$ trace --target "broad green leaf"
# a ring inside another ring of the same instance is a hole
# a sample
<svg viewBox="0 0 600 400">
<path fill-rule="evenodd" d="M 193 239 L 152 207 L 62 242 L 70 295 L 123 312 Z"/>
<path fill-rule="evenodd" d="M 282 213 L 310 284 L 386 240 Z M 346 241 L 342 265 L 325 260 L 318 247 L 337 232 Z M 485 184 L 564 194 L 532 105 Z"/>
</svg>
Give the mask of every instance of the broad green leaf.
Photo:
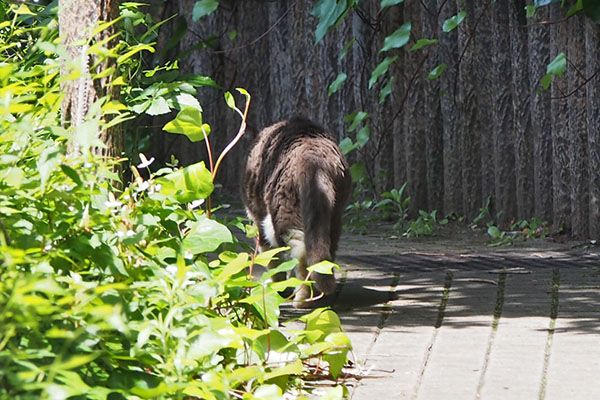
<svg viewBox="0 0 600 400">
<path fill-rule="evenodd" d="M 156 52 L 155 51 L 154 47 L 144 44 L 139 44 L 128 47 L 131 49 L 128 52 L 122 55 L 117 58 L 117 64 L 119 64 L 123 63 L 134 55 L 142 51 L 148 51 L 152 53 Z"/>
<path fill-rule="evenodd" d="M 351 124 L 347 131 L 351 132 L 354 131 L 360 123 L 368 117 L 368 113 L 367 113 L 363 111 L 359 111 L 359 112 L 354 113 L 347 116 L 343 121 L 347 123 L 351 121 Z"/>
<path fill-rule="evenodd" d="M 200 87 L 207 86 L 217 88 L 221 87 L 211 78 L 207 76 L 192 74 L 186 74 L 181 76 L 181 80 L 194 86 Z"/>
<path fill-rule="evenodd" d="M 228 91 L 224 94 L 227 106 L 232 109 L 234 110 L 236 109 L 236 105 L 235 100 L 232 94 Z"/>
<path fill-rule="evenodd" d="M 21 185 L 23 180 L 25 177 L 25 173 L 21 168 L 17 167 L 11 167 L 3 171 L 0 171 L 0 179 L 10 186 L 17 187 Z"/>
<path fill-rule="evenodd" d="M 162 129 L 168 132 L 173 133 L 182 134 L 188 137 L 193 142 L 204 140 L 205 136 L 204 135 L 208 136 L 211 132 L 210 125 L 203 123 L 201 110 L 191 107 L 186 107 L 177 114 L 176 118 L 166 124 Z"/>
<path fill-rule="evenodd" d="M 307 268 L 308 271 L 323 274 L 333 274 L 333 270 L 336 269 L 340 270 L 340 267 L 336 264 L 332 262 L 325 260 L 318 263 L 308 267 Z"/>
<path fill-rule="evenodd" d="M 352 45 L 356 40 L 357 39 L 353 37 L 344 47 L 340 53 L 339 58 L 339 60 L 342 60 L 345 56 L 351 47 Z"/>
<path fill-rule="evenodd" d="M 368 124 L 359 130 L 356 136 L 356 144 L 360 147 L 358 148 L 363 148 L 367 143 L 369 141 L 370 135 L 370 127 Z"/>
<path fill-rule="evenodd" d="M 248 297 L 244 298 L 239 302 L 251 304 L 261 317 L 268 322 L 269 327 L 276 327 L 278 326 L 280 311 L 280 306 L 285 300 L 270 286 L 260 286 L 253 289 Z"/>
<path fill-rule="evenodd" d="M 265 374 L 264 379 L 266 381 L 280 376 L 289 375 L 301 375 L 303 367 L 300 359 L 296 359 L 295 361 L 287 364 L 281 367 L 273 369 L 273 370 Z"/>
<path fill-rule="evenodd" d="M 415 51 L 431 45 L 436 44 L 440 41 L 436 39 L 431 39 L 421 38 L 411 47 L 410 52 Z"/>
<path fill-rule="evenodd" d="M 353 182 L 357 182 L 359 180 L 364 176 L 365 170 L 365 165 L 363 161 L 361 160 L 351 166 L 350 170 Z"/>
<path fill-rule="evenodd" d="M 313 331 L 318 333 L 318 335 L 314 337 L 317 340 L 324 338 L 333 333 L 337 333 L 342 332 L 341 322 L 337 314 L 329 308 L 319 308 L 299 319 L 306 323 L 306 331 Z"/>
<path fill-rule="evenodd" d="M 453 30 L 463 21 L 467 14 L 467 12 L 466 11 L 462 11 L 452 17 L 448 18 L 443 24 L 442 28 L 443 32 L 449 32 Z"/>
<path fill-rule="evenodd" d="M 378 64 L 372 73 L 368 85 L 369 89 L 372 88 L 379 78 L 379 77 L 387 72 L 391 64 L 397 60 L 398 56 L 392 56 L 394 57 L 387 56 L 383 61 Z"/>
<path fill-rule="evenodd" d="M 428 79 L 434 80 L 438 78 L 446 70 L 447 66 L 447 64 L 441 64 L 437 66 L 428 74 Z"/>
<path fill-rule="evenodd" d="M 339 144 L 340 149 L 342 150 L 343 154 L 347 155 L 349 153 L 353 150 L 359 147 L 358 146 L 358 145 L 354 143 L 350 137 L 345 137 Z"/>
<path fill-rule="evenodd" d="M 62 149 L 56 145 L 43 149 L 37 161 L 37 165 L 41 180 L 41 191 L 43 192 L 45 188 L 46 183 L 51 173 L 55 170 L 56 166 L 60 163 L 62 156 Z"/>
<path fill-rule="evenodd" d="M 269 400 L 279 400 L 283 398 L 282 396 L 283 394 L 281 388 L 274 384 L 265 384 L 258 387 L 254 393 L 254 399 Z"/>
<path fill-rule="evenodd" d="M 403 2 L 405 0 L 381 0 L 380 7 L 381 9 L 399 4 Z"/>
<path fill-rule="evenodd" d="M 198 109 L 199 111 L 203 111 L 196 97 L 190 94 L 186 93 L 182 93 L 176 96 L 176 102 L 180 109 L 184 109 L 186 107 L 190 107 Z"/>
<path fill-rule="evenodd" d="M 561 52 L 562 53 L 558 54 L 550 64 L 548 64 L 546 72 L 550 74 L 558 76 L 562 76 L 565 72 L 567 63 L 565 53 Z"/>
<path fill-rule="evenodd" d="M 331 84 L 329 87 L 328 94 L 331 95 L 339 90 L 342 85 L 347 78 L 347 74 L 341 72 Z"/>
<path fill-rule="evenodd" d="M 195 4 L 192 11 L 192 20 L 197 21 L 201 18 L 212 13 L 217 9 L 219 5 L 216 0 L 198 0 Z"/>
<path fill-rule="evenodd" d="M 346 334 L 342 332 L 335 332 L 330 334 L 325 338 L 325 342 L 330 344 L 335 347 L 335 350 L 329 351 L 323 356 L 323 359 L 329 363 L 330 372 L 334 379 L 337 379 L 347 361 L 347 354 L 351 347 L 350 341 Z"/>
<path fill-rule="evenodd" d="M 214 251 L 223 243 L 229 243 L 233 241 L 233 236 L 227 227 L 205 216 L 201 216 L 198 221 L 189 224 L 190 231 L 184 238 L 182 242 L 183 249 L 195 255 L 202 254 Z M 230 266 L 225 273 L 229 275 L 223 278 L 225 279 L 244 268 L 242 265 L 247 259 L 247 255 L 245 260 L 242 252 L 238 257 Z"/>
<path fill-rule="evenodd" d="M 333 387 L 320 396 L 320 400 L 340 400 L 344 399 L 344 387 L 340 385 Z"/>
<path fill-rule="evenodd" d="M 392 93 L 395 77 L 392 76 L 381 90 L 380 92 L 379 99 L 379 104 L 382 104 L 388 96 Z"/>
<path fill-rule="evenodd" d="M 164 97 L 157 97 L 152 99 L 150 106 L 145 111 L 146 114 L 154 116 L 161 115 L 165 114 L 171 111 L 168 103 Z"/>
<path fill-rule="evenodd" d="M 568 11 L 566 15 L 566 18 L 568 18 L 572 16 L 583 9 L 583 7 L 582 0 L 577 0 L 571 7 Z"/>
<path fill-rule="evenodd" d="M 206 199 L 212 192 L 214 188 L 212 181 L 212 174 L 206 168 L 204 162 L 200 162 L 186 167 L 164 176 L 156 179 L 155 183 L 160 185 L 160 193 L 167 196 L 172 196 L 181 203 L 185 203 L 200 199 Z"/>
<path fill-rule="evenodd" d="M 526 18 L 529 19 L 534 17 L 536 11 L 536 7 L 533 5 L 527 5 L 525 6 L 526 14 Z"/>
<path fill-rule="evenodd" d="M 383 52 L 388 51 L 395 48 L 399 48 L 407 44 L 410 38 L 411 28 L 411 22 L 406 22 L 399 28 L 395 32 L 388 36 L 384 40 L 384 44 L 380 51 Z"/>
<path fill-rule="evenodd" d="M 269 270 L 263 273 L 260 279 L 260 282 L 265 282 L 269 279 L 276 274 L 290 271 L 298 264 L 298 260 L 293 259 L 284 262 L 280 264 L 276 267 Z"/>
<path fill-rule="evenodd" d="M 319 0 L 311 12 L 311 14 L 319 20 L 315 33 L 315 43 L 318 43 L 325 35 L 329 28 L 338 24 L 350 8 L 354 7 L 358 0 Z"/>
<path fill-rule="evenodd" d="M 290 249 L 289 247 L 280 247 L 282 248 L 277 248 L 268 250 L 260 253 L 256 256 L 255 260 L 255 264 L 261 265 L 266 267 L 272 259 L 278 260 L 277 259 L 276 255 L 282 252 L 286 251 Z"/>
<path fill-rule="evenodd" d="M 228 263 L 225 267 L 217 277 L 219 281 L 224 282 L 234 275 L 245 269 L 249 266 L 249 255 L 246 253 L 240 253 L 235 259 Z M 202 241 L 202 238 L 196 238 L 200 241 Z M 216 249 L 223 241 L 214 248 Z M 226 236 L 225 232 L 223 231 L 223 236 Z M 198 253 L 203 253 L 207 251 L 201 251 Z M 211 219 L 206 221 L 212 221 Z M 226 233 L 229 233 L 228 229 Z M 216 245 L 217 241 L 214 242 Z"/>
</svg>

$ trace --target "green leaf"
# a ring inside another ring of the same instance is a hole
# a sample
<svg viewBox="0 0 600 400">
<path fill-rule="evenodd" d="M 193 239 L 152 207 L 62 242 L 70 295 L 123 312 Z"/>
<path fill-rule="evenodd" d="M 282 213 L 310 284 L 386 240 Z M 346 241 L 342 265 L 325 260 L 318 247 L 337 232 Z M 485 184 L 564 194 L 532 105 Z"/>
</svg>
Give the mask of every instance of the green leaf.
<svg viewBox="0 0 600 400">
<path fill-rule="evenodd" d="M 399 28 L 395 32 L 388 36 L 384 40 L 384 45 L 380 51 L 383 52 L 388 51 L 395 48 L 399 48 L 407 44 L 410 38 L 411 28 L 411 22 L 406 22 Z"/>
<path fill-rule="evenodd" d="M 340 400 L 344 399 L 344 387 L 340 385 L 337 386 L 332 388 L 326 392 L 322 395 L 320 397 L 321 400 Z"/>
<path fill-rule="evenodd" d="M 181 76 L 181 80 L 186 82 L 194 86 L 199 87 L 210 86 L 208 87 L 220 88 L 220 86 L 211 78 L 207 76 L 192 74 L 186 74 Z"/>
<path fill-rule="evenodd" d="M 311 337 L 311 342 L 314 343 L 318 340 L 324 338 L 333 333 L 338 333 L 342 332 L 341 322 L 337 314 L 332 310 L 325 308 L 320 308 L 300 318 L 300 320 L 306 322 L 306 330 L 316 332 L 317 334 Z"/>
<path fill-rule="evenodd" d="M 335 349 L 326 353 L 322 358 L 329 363 L 330 372 L 334 379 L 337 379 L 347 361 L 347 354 L 351 347 L 351 342 L 345 333 L 341 332 L 335 332 L 330 334 L 325 338 L 325 342 L 330 344 L 335 347 Z"/>
<path fill-rule="evenodd" d="M 257 264 L 263 266 L 268 266 L 271 260 L 277 260 L 277 259 L 276 255 L 282 252 L 286 251 L 290 249 L 289 247 L 282 247 L 278 248 L 272 249 L 259 253 L 255 259 L 255 264 Z"/>
<path fill-rule="evenodd" d="M 349 153 L 353 150 L 359 147 L 358 146 L 358 145 L 354 143 L 350 137 L 345 137 L 339 144 L 340 149 L 342 150 L 343 154 L 347 155 Z"/>
<path fill-rule="evenodd" d="M 252 289 L 249 297 L 243 299 L 239 302 L 251 304 L 261 317 L 268 322 L 269 327 L 276 327 L 278 326 L 280 311 L 280 306 L 284 299 L 270 286 L 263 286 Z"/>
<path fill-rule="evenodd" d="M 558 54 L 550 64 L 548 64 L 546 72 L 550 74 L 558 76 L 562 76 L 565 72 L 567 63 L 565 54 L 562 52 Z"/>
<path fill-rule="evenodd" d="M 302 363 L 300 359 L 296 359 L 294 362 L 290 363 L 278 368 L 276 368 L 269 372 L 265 374 L 264 379 L 266 381 L 278 377 L 288 375 L 300 375 L 302 372 Z"/>
<path fill-rule="evenodd" d="M 359 112 L 354 113 L 347 116 L 344 120 L 344 122 L 348 122 L 353 121 L 348 129 L 349 133 L 350 132 L 354 131 L 357 127 L 364 119 L 368 117 L 368 113 L 367 113 L 363 111 L 359 111 Z"/>
<path fill-rule="evenodd" d="M 375 84 L 381 75 L 385 74 L 388 70 L 390 66 L 399 56 L 392 56 L 394 57 L 387 56 L 383 61 L 378 64 L 372 73 L 368 83 L 369 90 Z"/>
<path fill-rule="evenodd" d="M 168 103 L 164 97 L 157 97 L 152 99 L 150 106 L 145 111 L 146 114 L 154 116 L 159 115 L 165 114 L 171 111 Z"/>
<path fill-rule="evenodd" d="M 339 58 L 339 60 L 342 60 L 345 56 L 351 47 L 352 45 L 356 40 L 357 39 L 353 37 L 344 47 L 340 53 Z"/>
<path fill-rule="evenodd" d="M 600 25 L 600 2 L 599 2 L 595 0 L 583 0 L 583 10 L 585 15 L 596 23 Z"/>
<path fill-rule="evenodd" d="M 228 91 L 224 94 L 226 102 L 226 103 L 228 107 L 234 110 L 236 109 L 236 106 L 235 99 L 232 94 Z"/>
<path fill-rule="evenodd" d="M 545 76 L 541 78 L 541 84 L 543 88 L 545 90 L 549 88 L 551 84 L 552 78 L 552 74 L 546 74 Z"/>
<path fill-rule="evenodd" d="M 411 47 L 410 52 L 415 51 L 431 45 L 436 44 L 440 41 L 436 39 L 431 39 L 421 38 Z"/>
<path fill-rule="evenodd" d="M 356 136 L 356 144 L 357 144 L 359 148 L 363 148 L 367 143 L 369 141 L 370 135 L 370 126 L 367 124 L 359 130 Z"/>
<path fill-rule="evenodd" d="M 536 11 L 536 7 L 533 5 L 527 5 L 525 6 L 526 14 L 526 18 L 529 19 L 534 17 Z"/>
<path fill-rule="evenodd" d="M 341 72 L 331 84 L 329 87 L 328 95 L 332 95 L 333 93 L 337 92 L 347 78 L 347 74 Z"/>
<path fill-rule="evenodd" d="M 388 96 L 392 93 L 395 77 L 392 76 L 388 81 L 385 86 L 381 89 L 379 97 L 379 104 L 382 104 Z"/>
<path fill-rule="evenodd" d="M 333 274 L 333 269 L 337 269 L 340 270 L 340 267 L 336 264 L 332 262 L 325 260 L 318 263 L 308 267 L 307 268 L 308 271 L 323 274 L 329 274 L 327 275 Z"/>
<path fill-rule="evenodd" d="M 204 140 L 204 134 L 209 135 L 211 131 L 209 124 L 204 124 L 202 120 L 202 114 L 199 109 L 191 107 L 186 107 L 177 114 L 176 118 L 166 124 L 162 129 L 170 133 L 182 134 L 188 137 L 193 142 Z"/>
<path fill-rule="evenodd" d="M 381 9 L 399 4 L 403 2 L 405 0 L 381 0 L 380 7 Z"/>
<path fill-rule="evenodd" d="M 359 181 L 364 175 L 365 171 L 365 165 L 363 161 L 359 161 L 351 166 L 350 170 L 352 178 L 352 181 L 355 182 Z"/>
<path fill-rule="evenodd" d="M 201 18 L 212 13 L 217 9 L 219 5 L 216 0 L 200 0 L 195 3 L 192 12 L 192 20 L 197 21 Z"/>
<path fill-rule="evenodd" d="M 428 75 L 428 79 L 433 80 L 437 79 L 445 71 L 447 67 L 447 64 L 440 64 L 431 71 Z"/>
<path fill-rule="evenodd" d="M 233 241 L 233 236 L 227 227 L 205 216 L 201 216 L 198 221 L 189 224 L 190 231 L 184 238 L 182 242 L 183 249 L 195 255 L 202 254 L 214 251 L 223 243 L 229 243 Z M 240 253 L 226 273 L 224 279 L 226 279 L 233 274 L 239 272 L 240 269 L 233 272 L 233 269 L 244 268 L 240 265 L 245 264 L 244 255 Z"/>
<path fill-rule="evenodd" d="M 17 167 L 12 167 L 0 172 L 0 179 L 10 186 L 16 187 L 20 186 L 22 182 L 25 177 L 25 173 L 21 168 Z"/>
<path fill-rule="evenodd" d="M 568 18 L 580 11 L 584 9 L 583 8 L 582 0 L 577 0 L 572 6 L 569 10 L 566 15 L 566 18 Z"/>
<path fill-rule="evenodd" d="M 212 181 L 212 174 L 206 168 L 204 162 L 200 162 L 178 170 L 155 180 L 155 183 L 160 185 L 160 193 L 167 196 L 172 196 L 178 201 L 182 203 L 190 202 L 199 199 L 205 199 L 211 194 L 214 188 Z"/>
<path fill-rule="evenodd" d="M 224 282 L 228 280 L 232 276 L 249 267 L 249 257 L 247 253 L 239 253 L 236 258 L 228 263 L 217 277 L 219 281 Z M 215 250 L 222 243 L 224 243 L 224 240 L 217 244 L 217 240 L 210 240 L 214 246 L 216 244 Z M 222 232 L 218 234 L 213 234 L 213 237 L 216 238 L 221 235 L 221 236 L 226 237 L 225 232 Z M 202 243 L 202 238 L 198 238 L 200 239 L 201 246 L 208 247 L 205 243 Z M 200 251 L 195 254 L 208 252 L 206 251 Z M 230 232 L 227 230 L 228 234 Z"/>
<path fill-rule="evenodd" d="M 43 192 L 45 188 L 46 183 L 51 173 L 55 170 L 56 166 L 60 163 L 63 153 L 61 148 L 56 145 L 43 149 L 37 161 L 37 165 L 41 180 L 41 191 Z"/>
<path fill-rule="evenodd" d="M 443 23 L 442 30 L 447 33 L 453 30 L 463 21 L 467 14 L 467 12 L 466 11 L 462 11 L 450 18 L 449 18 Z"/>
<path fill-rule="evenodd" d="M 350 8 L 354 7 L 358 0 L 319 0 L 311 12 L 311 14 L 319 20 L 315 33 L 315 43 L 317 43 L 323 38 L 330 27 L 337 25 L 346 14 Z"/>
</svg>

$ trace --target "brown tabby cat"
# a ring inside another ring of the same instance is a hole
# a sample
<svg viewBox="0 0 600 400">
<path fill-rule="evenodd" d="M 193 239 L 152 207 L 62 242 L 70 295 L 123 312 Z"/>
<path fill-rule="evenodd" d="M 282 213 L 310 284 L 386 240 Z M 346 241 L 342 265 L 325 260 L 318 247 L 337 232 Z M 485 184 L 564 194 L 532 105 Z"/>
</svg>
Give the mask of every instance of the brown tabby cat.
<svg viewBox="0 0 600 400">
<path fill-rule="evenodd" d="M 286 258 L 296 258 L 299 262 L 296 273 L 298 278 L 305 279 L 307 275 L 307 267 L 324 260 L 333 261 L 342 227 L 341 218 L 351 193 L 351 178 L 348 166 L 342 152 L 334 140 L 319 126 L 304 117 L 295 117 L 266 128 L 259 133 L 249 152 L 242 185 L 242 195 L 248 215 L 259 228 L 259 240 L 261 251 L 286 245 L 291 248 Z M 310 279 L 315 281 L 316 289 L 328 295 L 334 291 L 336 284 L 334 275 L 314 274 Z M 296 308 L 308 305 L 305 301 L 310 295 L 310 289 L 304 285 L 296 289 L 294 299 Z M 279 275 L 276 280 L 285 278 Z"/>
</svg>

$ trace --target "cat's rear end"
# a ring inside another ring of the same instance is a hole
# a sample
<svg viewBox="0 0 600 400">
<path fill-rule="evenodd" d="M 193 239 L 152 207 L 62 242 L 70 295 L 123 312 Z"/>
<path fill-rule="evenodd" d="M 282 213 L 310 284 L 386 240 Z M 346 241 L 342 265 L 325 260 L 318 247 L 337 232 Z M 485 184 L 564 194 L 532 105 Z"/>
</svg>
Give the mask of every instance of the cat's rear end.
<svg viewBox="0 0 600 400">
<path fill-rule="evenodd" d="M 242 185 L 242 195 L 249 216 L 259 228 L 259 238 L 262 250 L 275 247 L 290 246 L 289 257 L 299 259 L 297 274 L 301 280 L 307 276 L 306 267 L 324 260 L 333 261 L 341 231 L 341 218 L 351 192 L 351 178 L 347 163 L 337 144 L 322 128 L 305 118 L 296 117 L 268 127 L 259 133 L 249 153 Z M 311 274 L 318 290 L 326 294 L 332 293 L 336 287 L 334 275 Z M 300 307 L 311 292 L 307 285 L 296 289 L 295 304 Z"/>
</svg>

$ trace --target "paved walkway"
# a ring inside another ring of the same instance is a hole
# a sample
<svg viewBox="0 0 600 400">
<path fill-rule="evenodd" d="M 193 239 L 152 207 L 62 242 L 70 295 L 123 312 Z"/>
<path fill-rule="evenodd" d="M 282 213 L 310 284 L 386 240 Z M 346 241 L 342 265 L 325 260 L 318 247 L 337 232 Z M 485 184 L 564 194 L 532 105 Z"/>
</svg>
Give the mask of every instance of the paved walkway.
<svg viewBox="0 0 600 400">
<path fill-rule="evenodd" d="M 480 243 L 472 245 L 435 239 L 423 241 L 383 240 L 375 236 L 346 236 L 341 241 L 338 259 L 343 271 L 333 303 L 353 344 L 357 371 L 365 376 L 350 389 L 353 400 L 394 399 L 549 399 L 600 399 L 600 258 L 597 247 L 578 246 L 541 241 L 528 248 L 512 247 L 493 250 Z"/>
</svg>

